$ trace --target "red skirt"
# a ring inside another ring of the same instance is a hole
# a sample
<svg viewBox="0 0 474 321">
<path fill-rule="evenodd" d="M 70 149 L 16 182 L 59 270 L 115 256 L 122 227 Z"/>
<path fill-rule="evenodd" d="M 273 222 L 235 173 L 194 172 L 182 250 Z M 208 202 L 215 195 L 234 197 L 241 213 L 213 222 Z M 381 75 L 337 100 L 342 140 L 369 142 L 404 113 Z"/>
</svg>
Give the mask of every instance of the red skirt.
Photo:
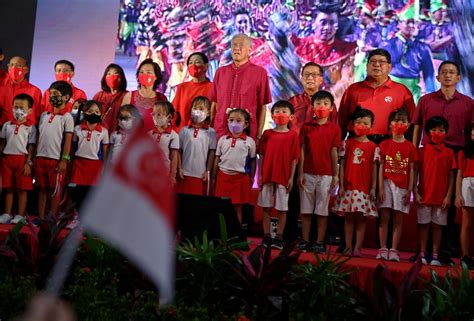
<svg viewBox="0 0 474 321">
<path fill-rule="evenodd" d="M 215 196 L 220 197 L 226 197 L 230 198 L 233 204 L 246 204 L 250 203 L 251 199 L 251 188 L 249 175 L 241 173 L 233 175 L 226 174 L 219 170 L 217 174 L 216 183 Z"/>
<path fill-rule="evenodd" d="M 201 195 L 206 195 L 207 189 L 207 182 L 205 182 L 200 178 L 188 176 L 184 176 L 184 179 L 179 179 L 178 181 L 177 192 L 180 193 L 184 194 Z"/>
<path fill-rule="evenodd" d="M 31 175 L 27 176 L 23 175 L 24 167 L 27 159 L 27 155 L 4 155 L 3 157 L 1 169 L 2 175 L 2 188 L 17 188 L 21 190 L 32 190 L 33 184 Z"/>
<path fill-rule="evenodd" d="M 83 158 L 75 158 L 73 161 L 72 170 L 71 183 L 78 185 L 89 186 L 96 185 L 102 171 L 102 160 L 94 160 Z"/>
</svg>

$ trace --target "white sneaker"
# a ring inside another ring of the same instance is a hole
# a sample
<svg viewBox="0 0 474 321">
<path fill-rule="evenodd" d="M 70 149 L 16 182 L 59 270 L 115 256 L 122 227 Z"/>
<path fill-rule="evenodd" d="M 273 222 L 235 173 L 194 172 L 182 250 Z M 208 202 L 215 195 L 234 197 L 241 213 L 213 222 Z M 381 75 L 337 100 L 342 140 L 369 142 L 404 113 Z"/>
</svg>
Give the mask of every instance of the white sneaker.
<svg viewBox="0 0 474 321">
<path fill-rule="evenodd" d="M 442 266 L 441 261 L 440 263 L 439 259 L 432 259 L 430 263 L 431 266 Z"/>
<path fill-rule="evenodd" d="M 0 224 L 9 224 L 13 217 L 12 216 L 12 215 L 5 213 L 0 216 Z"/>
<path fill-rule="evenodd" d="M 10 224 L 16 224 L 20 222 L 26 223 L 26 221 L 24 217 L 20 215 L 15 215 L 15 216 L 10 222 Z"/>
<path fill-rule="evenodd" d="M 76 228 L 79 224 L 80 223 L 78 218 L 76 215 L 71 222 L 65 227 L 68 229 L 72 229 Z"/>
</svg>

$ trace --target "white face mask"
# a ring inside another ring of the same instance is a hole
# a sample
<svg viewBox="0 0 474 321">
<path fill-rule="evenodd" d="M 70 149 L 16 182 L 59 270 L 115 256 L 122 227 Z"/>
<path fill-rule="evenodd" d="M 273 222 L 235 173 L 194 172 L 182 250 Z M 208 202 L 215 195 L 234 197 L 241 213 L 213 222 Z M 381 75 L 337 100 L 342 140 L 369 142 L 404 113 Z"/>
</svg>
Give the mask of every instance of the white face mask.
<svg viewBox="0 0 474 321">
<path fill-rule="evenodd" d="M 15 108 L 14 111 L 13 115 L 15 119 L 15 120 L 20 121 L 24 119 L 27 115 L 27 114 L 24 110 L 19 108 Z"/>
<path fill-rule="evenodd" d="M 166 117 L 153 117 L 153 119 L 155 126 L 159 128 L 163 127 L 168 124 L 168 118 Z"/>
<path fill-rule="evenodd" d="M 124 130 L 130 130 L 132 128 L 133 124 L 133 120 L 134 119 L 130 118 L 125 120 L 126 119 L 120 120 L 118 122 L 118 126 Z"/>
<path fill-rule="evenodd" d="M 207 117 L 207 112 L 200 110 L 193 110 L 195 109 L 191 110 L 191 116 L 192 122 L 198 124 L 204 122 Z"/>
</svg>

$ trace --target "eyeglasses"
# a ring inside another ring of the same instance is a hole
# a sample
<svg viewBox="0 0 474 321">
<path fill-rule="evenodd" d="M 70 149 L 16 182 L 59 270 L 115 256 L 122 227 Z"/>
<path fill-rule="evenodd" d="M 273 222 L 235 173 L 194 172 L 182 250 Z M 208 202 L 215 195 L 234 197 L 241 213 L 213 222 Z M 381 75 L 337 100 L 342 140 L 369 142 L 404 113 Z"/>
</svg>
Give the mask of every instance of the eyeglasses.
<svg viewBox="0 0 474 321">
<path fill-rule="evenodd" d="M 372 65 L 380 64 L 378 65 L 383 66 L 384 66 L 388 64 L 389 64 L 389 62 L 384 60 L 370 60 L 368 63 Z"/>
<path fill-rule="evenodd" d="M 320 77 L 323 75 L 319 73 L 303 73 L 303 78 L 307 79 L 311 77 L 314 78 Z"/>
</svg>

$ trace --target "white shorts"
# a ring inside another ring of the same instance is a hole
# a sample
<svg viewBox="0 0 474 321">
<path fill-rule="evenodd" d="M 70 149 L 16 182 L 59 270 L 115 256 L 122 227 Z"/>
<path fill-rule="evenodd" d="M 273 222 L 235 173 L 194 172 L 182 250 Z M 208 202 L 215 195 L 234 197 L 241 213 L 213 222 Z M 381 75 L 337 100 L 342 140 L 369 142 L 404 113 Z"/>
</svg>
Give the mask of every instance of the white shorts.
<svg viewBox="0 0 474 321">
<path fill-rule="evenodd" d="M 304 174 L 305 183 L 303 188 L 300 188 L 300 212 L 304 214 L 316 214 L 322 216 L 328 216 L 329 214 L 328 208 L 330 197 L 330 189 L 332 178 L 332 176 L 322 175 L 318 175 Z"/>
<path fill-rule="evenodd" d="M 259 194 L 257 204 L 258 206 L 266 208 L 270 208 L 274 207 L 278 211 L 288 211 L 288 205 L 289 193 L 286 187 L 282 185 L 269 183 L 270 184 L 264 184 Z"/>
<path fill-rule="evenodd" d="M 462 179 L 462 186 L 461 191 L 464 202 L 464 206 L 467 207 L 474 207 L 474 177 L 467 177 Z"/>
<path fill-rule="evenodd" d="M 410 210 L 410 203 L 404 207 L 403 202 L 403 198 L 406 194 L 408 190 L 398 187 L 391 179 L 384 179 L 384 201 L 379 203 L 379 208 L 388 208 L 408 214 Z"/>
<path fill-rule="evenodd" d="M 417 224 L 428 224 L 432 222 L 438 225 L 443 225 L 441 226 L 447 225 L 447 221 L 448 209 L 444 209 L 440 206 L 431 206 L 417 205 Z"/>
</svg>

